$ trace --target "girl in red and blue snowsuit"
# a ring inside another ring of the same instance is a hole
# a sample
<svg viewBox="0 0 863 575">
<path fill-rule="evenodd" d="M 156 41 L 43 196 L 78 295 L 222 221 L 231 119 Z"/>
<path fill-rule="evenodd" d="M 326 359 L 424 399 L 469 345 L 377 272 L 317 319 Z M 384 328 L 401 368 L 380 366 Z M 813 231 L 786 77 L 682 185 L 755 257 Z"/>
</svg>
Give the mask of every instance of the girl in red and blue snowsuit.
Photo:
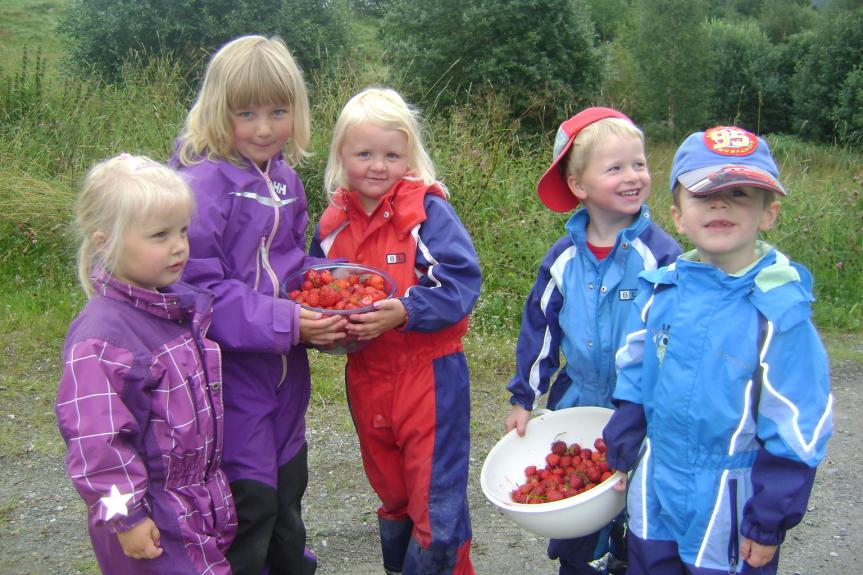
<svg viewBox="0 0 863 575">
<path fill-rule="evenodd" d="M 326 345 L 343 336 L 344 319 L 309 312 L 279 294 L 286 277 L 307 265 L 321 262 L 305 255 L 305 232 L 308 221 L 307 202 L 302 183 L 283 155 L 299 162 L 309 141 L 308 102 L 301 74 L 282 41 L 249 35 L 232 41 L 218 51 L 211 60 L 199 96 L 188 115 L 183 136 L 172 163 L 188 181 L 197 198 L 197 210 L 189 233 L 191 256 L 183 279 L 215 292 L 215 307 L 211 335 L 223 349 L 225 417 L 224 467 L 232 485 L 239 521 L 237 536 L 227 556 L 235 575 L 258 575 L 267 567 L 270 574 L 311 575 L 316 569 L 316 557 L 305 547 L 306 533 L 300 506 L 308 479 L 305 415 L 310 395 L 310 375 L 305 342 Z"/>
<path fill-rule="evenodd" d="M 337 120 L 326 176 L 331 203 L 321 218 L 309 253 L 347 259 L 383 270 L 396 280 L 397 297 L 375 303 L 376 311 L 352 317 L 347 329 L 361 339 L 375 338 L 368 346 L 349 355 L 346 372 L 347 393 L 367 477 L 382 501 L 378 514 L 384 566 L 387 573 L 422 574 L 474 574 L 469 554 L 471 535 L 467 496 L 469 449 L 469 373 L 462 345 L 470 312 L 479 296 L 481 276 L 477 255 L 468 234 L 446 197 L 446 189 L 434 180 L 433 165 L 421 145 L 417 115 L 396 92 L 388 89 L 367 89 L 350 100 Z"/>
<path fill-rule="evenodd" d="M 224 555 L 237 527 L 236 516 L 227 478 L 219 465 L 223 446 L 220 354 L 218 346 L 205 336 L 212 314 L 212 294 L 177 281 L 188 256 L 187 226 L 193 207 L 192 193 L 173 171 L 146 158 L 124 154 L 95 166 L 88 174 L 76 210 L 82 242 L 79 254 L 79 278 L 90 300 L 71 325 L 63 348 L 64 366 L 56 401 L 57 423 L 67 446 L 66 467 L 75 487 L 87 505 L 89 534 L 100 569 L 106 574 L 231 575 Z"/>
</svg>

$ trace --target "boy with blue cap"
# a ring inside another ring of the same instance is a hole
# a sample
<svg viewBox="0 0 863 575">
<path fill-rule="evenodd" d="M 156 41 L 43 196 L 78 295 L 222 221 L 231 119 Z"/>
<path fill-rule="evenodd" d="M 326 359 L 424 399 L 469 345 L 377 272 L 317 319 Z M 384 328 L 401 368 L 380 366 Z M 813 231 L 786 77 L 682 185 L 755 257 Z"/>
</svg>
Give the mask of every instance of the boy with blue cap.
<svg viewBox="0 0 863 575">
<path fill-rule="evenodd" d="M 610 407 L 615 377 L 614 353 L 623 344 L 626 322 L 638 285 L 638 273 L 673 262 L 680 252 L 678 244 L 650 218 L 646 201 L 652 188 L 641 131 L 625 114 L 607 107 L 589 107 L 562 123 L 557 133 L 551 164 L 537 185 L 538 196 L 547 207 L 556 212 L 574 212 L 566 224 L 566 234 L 552 245 L 538 269 L 536 281 L 525 303 L 516 351 L 516 372 L 509 383 L 512 407 L 505 423 L 507 430 L 516 429 L 519 436 L 529 432 L 528 419 L 544 393 L 549 392 L 546 406 L 552 410 L 584 405 Z M 560 561 L 559 575 L 595 575 L 608 572 L 622 573 L 624 568 L 606 552 L 622 540 L 623 518 L 615 525 L 578 539 L 551 539 L 548 548 L 549 557 Z M 622 557 L 622 550 L 612 549 Z M 614 526 L 614 537 L 608 536 Z"/>
<path fill-rule="evenodd" d="M 812 286 L 809 272 L 757 237 L 772 227 L 780 209 L 775 196 L 787 196 L 766 140 L 738 127 L 720 126 L 688 136 L 674 156 L 671 177 L 673 223 L 696 247 L 669 266 L 644 273 L 625 346 L 617 352 L 618 377 L 614 394 L 617 409 L 604 431 L 609 466 L 630 472 L 627 492 L 629 575 L 714 575 L 740 572 L 770 575 L 777 573 L 780 546 L 787 531 L 803 518 L 817 467 L 832 431 L 832 409 L 827 356 L 811 318 Z"/>
</svg>

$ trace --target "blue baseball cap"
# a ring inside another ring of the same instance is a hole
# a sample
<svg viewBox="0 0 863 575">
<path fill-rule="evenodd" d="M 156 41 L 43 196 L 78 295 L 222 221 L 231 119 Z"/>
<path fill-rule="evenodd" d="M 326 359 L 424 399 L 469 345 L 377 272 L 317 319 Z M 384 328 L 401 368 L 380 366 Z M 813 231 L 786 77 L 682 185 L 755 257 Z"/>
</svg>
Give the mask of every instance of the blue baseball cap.
<svg viewBox="0 0 863 575">
<path fill-rule="evenodd" d="M 671 168 L 670 189 L 674 190 L 678 182 L 696 196 L 708 195 L 717 191 L 733 187 L 746 186 L 770 190 L 787 197 L 787 192 L 779 181 L 779 172 L 766 140 L 744 129 L 732 126 L 718 126 L 702 132 L 696 132 L 687 137 L 675 153 Z"/>
</svg>

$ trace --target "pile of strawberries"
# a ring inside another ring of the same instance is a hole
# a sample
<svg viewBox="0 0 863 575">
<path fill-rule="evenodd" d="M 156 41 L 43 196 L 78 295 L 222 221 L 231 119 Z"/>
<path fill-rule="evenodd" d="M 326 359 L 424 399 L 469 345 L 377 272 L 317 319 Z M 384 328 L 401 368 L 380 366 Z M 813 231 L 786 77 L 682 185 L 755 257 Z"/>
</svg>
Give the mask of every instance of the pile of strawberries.
<svg viewBox="0 0 863 575">
<path fill-rule="evenodd" d="M 565 442 L 559 440 L 552 443 L 550 452 L 545 458 L 546 466 L 541 468 L 532 465 L 525 468 L 526 481 L 511 492 L 510 496 L 515 503 L 535 504 L 551 502 L 575 496 L 591 489 L 612 476 L 615 471 L 610 469 L 606 461 L 606 446 L 603 438 L 597 438 L 594 442 L 594 449 L 583 448 L 577 443 L 568 446 Z"/>
<path fill-rule="evenodd" d="M 370 273 L 350 273 L 345 277 L 335 278 L 329 269 L 311 269 L 306 272 L 299 288 L 290 292 L 287 296 L 295 302 L 310 307 L 332 310 L 349 310 L 368 306 L 379 300 L 385 299 L 388 295 L 385 291 L 385 280 L 380 274 Z"/>
</svg>

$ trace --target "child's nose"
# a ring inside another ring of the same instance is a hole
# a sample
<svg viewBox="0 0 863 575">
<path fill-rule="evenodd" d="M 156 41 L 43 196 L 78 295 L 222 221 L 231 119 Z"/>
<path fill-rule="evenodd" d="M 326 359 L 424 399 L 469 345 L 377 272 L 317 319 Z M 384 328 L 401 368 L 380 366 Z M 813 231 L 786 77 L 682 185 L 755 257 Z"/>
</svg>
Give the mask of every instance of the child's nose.
<svg viewBox="0 0 863 575">
<path fill-rule="evenodd" d="M 188 237 L 184 236 L 178 236 L 177 240 L 174 242 L 173 249 L 174 254 L 181 254 L 187 252 L 189 249 Z"/>
<path fill-rule="evenodd" d="M 269 135 L 272 131 L 272 127 L 268 119 L 262 119 L 257 123 L 256 129 L 257 135 Z"/>
<path fill-rule="evenodd" d="M 727 205 L 727 201 L 728 199 L 726 193 L 722 191 L 720 191 L 709 195 L 708 197 L 709 207 L 723 207 Z"/>
</svg>

